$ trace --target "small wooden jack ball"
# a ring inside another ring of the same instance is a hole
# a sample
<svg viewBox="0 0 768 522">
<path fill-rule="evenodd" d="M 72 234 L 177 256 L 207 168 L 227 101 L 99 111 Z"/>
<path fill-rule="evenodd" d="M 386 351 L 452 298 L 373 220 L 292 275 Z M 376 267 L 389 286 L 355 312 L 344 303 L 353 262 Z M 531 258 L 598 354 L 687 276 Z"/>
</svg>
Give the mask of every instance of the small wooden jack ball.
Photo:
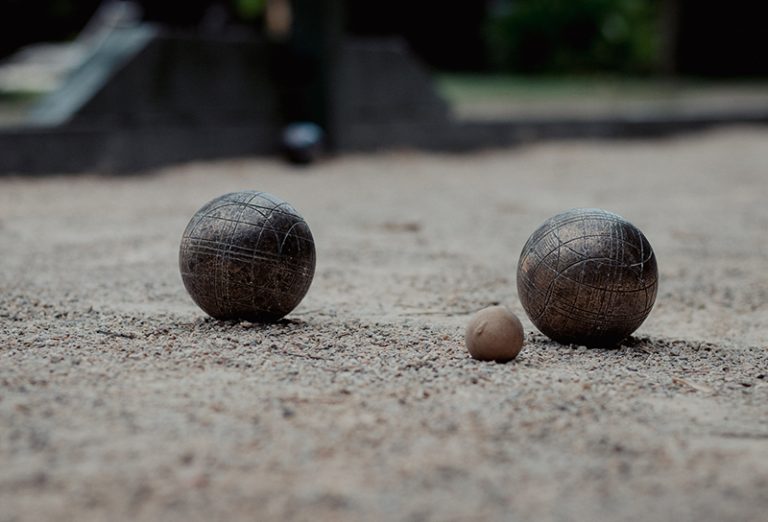
<svg viewBox="0 0 768 522">
<path fill-rule="evenodd" d="M 490 306 L 479 311 L 474 315 L 468 324 L 465 333 L 465 342 L 470 355 L 477 360 L 488 361 L 505 362 L 515 359 L 522 348 L 524 340 L 523 327 L 518 317 L 505 306 Z"/>
</svg>

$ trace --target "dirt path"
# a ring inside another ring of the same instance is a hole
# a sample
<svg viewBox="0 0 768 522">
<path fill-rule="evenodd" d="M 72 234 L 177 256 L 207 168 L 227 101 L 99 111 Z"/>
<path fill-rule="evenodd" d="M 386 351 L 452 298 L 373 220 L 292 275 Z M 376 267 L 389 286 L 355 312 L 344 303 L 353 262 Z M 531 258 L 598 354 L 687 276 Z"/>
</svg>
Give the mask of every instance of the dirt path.
<svg viewBox="0 0 768 522">
<path fill-rule="evenodd" d="M 759 521 L 768 511 L 768 130 L 735 129 L 669 140 L 603 143 L 559 143 L 461 156 L 406 153 L 340 158 L 303 172 L 264 159 L 185 166 L 125 179 L 90 176 L 0 180 L 0 522 L 31 520 L 592 520 Z M 515 289 L 515 265 L 524 240 L 547 216 L 574 206 L 598 206 L 622 214 L 642 229 L 656 250 L 661 278 L 656 308 L 631 342 L 615 352 L 560 346 L 535 333 L 526 318 L 527 344 L 517 362 L 501 366 L 469 360 L 461 337 L 470 313 L 493 302 L 506 303 L 523 317 Z M 286 323 L 269 326 L 221 323 L 205 318 L 183 291 L 176 263 L 179 238 L 188 218 L 206 201 L 227 191 L 255 188 L 272 192 L 293 203 L 310 223 L 318 245 L 318 273 L 306 299 Z"/>
</svg>

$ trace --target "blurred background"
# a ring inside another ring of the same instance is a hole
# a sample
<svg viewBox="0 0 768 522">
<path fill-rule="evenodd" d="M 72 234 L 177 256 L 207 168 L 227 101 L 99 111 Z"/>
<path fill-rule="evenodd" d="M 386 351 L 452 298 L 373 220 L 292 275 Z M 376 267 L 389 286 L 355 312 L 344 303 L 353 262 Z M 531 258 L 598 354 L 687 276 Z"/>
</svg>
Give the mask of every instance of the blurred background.
<svg viewBox="0 0 768 522">
<path fill-rule="evenodd" d="M 326 146 L 343 150 L 345 143 L 371 145 L 375 140 L 348 140 L 341 129 L 351 117 L 338 114 L 339 98 L 366 97 L 375 88 L 360 81 L 346 91 L 333 71 L 341 41 L 396 38 L 427 73 L 431 84 L 454 118 L 473 121 L 548 118 L 632 118 L 665 115 L 717 114 L 719 119 L 739 121 L 768 109 L 768 61 L 765 57 L 759 2 L 734 0 L 728 3 L 690 0 L 460 0 L 456 2 L 388 0 L 192 0 L 188 1 L 48 0 L 3 0 L 0 21 L 0 126 L 23 126 L 30 122 L 27 116 L 43 96 L 59 89 L 114 27 L 142 24 L 157 26 L 171 33 L 210 39 L 266 40 L 267 53 L 253 69 L 277 85 L 275 106 L 281 126 L 299 121 L 315 123 L 327 133 Z M 57 124 L 72 121 L 78 107 L 63 116 L 37 120 Z M 401 102 L 400 109 L 379 109 L 379 113 L 410 112 Z M 376 112 L 369 107 L 358 110 L 357 119 Z M 411 140 L 416 147 L 425 144 L 414 132 Z M 346 134 L 364 135 L 363 125 Z M 383 77 L 403 75 L 392 69 Z M 358 66 L 358 76 L 370 74 Z M 436 106 L 425 112 L 434 117 Z M 154 68 L 153 77 L 163 74 Z"/>
<path fill-rule="evenodd" d="M 354 35 L 401 34 L 423 60 L 436 70 L 441 71 L 526 75 L 630 74 L 634 76 L 685 75 L 716 77 L 763 77 L 768 75 L 768 61 L 761 52 L 764 48 L 760 3 L 748 0 L 733 0 L 729 3 L 689 0 L 461 0 L 452 2 L 391 0 L 347 1 L 339 14 L 348 32 Z M 0 17 L 0 57 L 7 57 L 19 49 L 33 43 L 73 40 L 95 13 L 102 0 L 2 0 L 4 16 Z M 156 2 L 144 0 L 135 3 L 141 7 L 144 19 L 175 27 L 211 32 L 240 31 L 264 31 L 267 0 L 201 0 Z"/>
</svg>

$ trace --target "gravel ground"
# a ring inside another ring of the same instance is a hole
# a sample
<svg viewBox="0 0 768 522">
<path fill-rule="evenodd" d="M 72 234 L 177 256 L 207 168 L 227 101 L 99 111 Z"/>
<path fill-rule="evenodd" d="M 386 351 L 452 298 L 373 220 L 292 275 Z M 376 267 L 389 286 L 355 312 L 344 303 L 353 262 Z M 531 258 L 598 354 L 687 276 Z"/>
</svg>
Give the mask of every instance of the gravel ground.
<svg viewBox="0 0 768 522">
<path fill-rule="evenodd" d="M 739 128 L 658 141 L 554 143 L 467 155 L 430 155 L 406 152 L 337 158 L 303 171 L 264 159 L 187 165 L 133 177 L 82 176 L 0 180 L 0 521 L 181 520 L 588 520 L 763 521 L 768 510 L 768 235 L 768 130 Z M 642 229 L 656 250 L 661 275 L 657 305 L 646 322 L 619 350 L 602 350 L 559 345 L 536 333 L 518 303 L 515 285 L 516 260 L 527 236 L 548 216 L 577 205 L 601 207 L 619 213 Z M 185 224 L 198 207 L 219 194 L 237 189 L 264 189 L 292 202 L 310 223 L 318 246 L 317 274 L 307 298 L 287 320 L 275 325 L 218 322 L 204 317 L 184 291 L 177 268 L 177 248 Z M 527 343 L 516 361 L 505 365 L 472 361 L 463 347 L 463 328 L 472 312 L 492 303 L 506 303 L 523 318 Z"/>
</svg>

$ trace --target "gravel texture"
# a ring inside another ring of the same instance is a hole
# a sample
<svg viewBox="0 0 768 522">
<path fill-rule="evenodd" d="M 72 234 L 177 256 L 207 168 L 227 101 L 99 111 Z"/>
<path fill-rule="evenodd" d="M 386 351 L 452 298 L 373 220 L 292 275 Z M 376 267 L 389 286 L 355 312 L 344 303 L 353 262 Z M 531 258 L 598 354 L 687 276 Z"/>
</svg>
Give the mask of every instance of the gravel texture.
<svg viewBox="0 0 768 522">
<path fill-rule="evenodd" d="M 666 140 L 554 143 L 467 155 L 431 155 L 406 152 L 336 158 L 309 169 L 294 169 L 275 161 L 253 160 L 188 165 L 130 177 L 0 178 L 0 522 L 122 520 L 204 521 L 217 520 L 588 520 L 763 521 L 768 510 L 768 130 L 739 128 Z M 546 218 L 569 207 L 602 207 L 622 215 L 642 229 L 656 251 L 661 279 L 656 307 L 641 328 L 618 350 L 559 345 L 536 333 L 519 306 L 514 279 L 518 255 L 529 234 Z M 177 266 L 178 243 L 188 219 L 203 203 L 222 193 L 245 189 L 266 190 L 291 202 L 309 222 L 319 250 L 315 281 L 303 303 L 285 321 L 271 326 L 207 319 L 184 292 Z M 502 365 L 471 360 L 463 345 L 464 327 L 474 311 L 495 303 L 506 304 L 522 318 L 527 342 L 516 361 Z"/>
</svg>

